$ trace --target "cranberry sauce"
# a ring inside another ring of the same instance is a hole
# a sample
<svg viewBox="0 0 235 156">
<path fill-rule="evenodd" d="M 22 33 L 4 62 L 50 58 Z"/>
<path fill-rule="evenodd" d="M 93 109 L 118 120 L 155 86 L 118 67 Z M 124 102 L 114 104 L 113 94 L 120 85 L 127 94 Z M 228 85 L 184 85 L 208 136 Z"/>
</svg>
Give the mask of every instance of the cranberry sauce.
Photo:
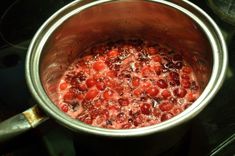
<svg viewBox="0 0 235 156">
<path fill-rule="evenodd" d="M 146 42 L 139 40 L 134 40 L 130 41 L 122 41 L 94 46 L 86 51 L 84 56 L 77 59 L 67 70 L 61 80 L 58 89 L 59 95 L 59 100 L 58 107 L 64 112 L 73 118 L 77 119 L 87 124 L 104 128 L 119 129 L 125 129 L 143 127 L 153 125 L 162 122 L 171 118 L 182 112 L 194 102 L 200 96 L 200 89 L 193 70 L 180 53 L 174 51 L 161 45 L 150 45 Z"/>
</svg>

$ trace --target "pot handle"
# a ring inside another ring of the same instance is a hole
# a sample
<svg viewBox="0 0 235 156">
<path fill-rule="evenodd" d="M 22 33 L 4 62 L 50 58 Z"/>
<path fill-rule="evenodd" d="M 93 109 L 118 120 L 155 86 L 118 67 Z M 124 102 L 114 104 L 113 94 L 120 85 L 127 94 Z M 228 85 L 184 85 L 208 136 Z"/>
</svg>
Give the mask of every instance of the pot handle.
<svg viewBox="0 0 235 156">
<path fill-rule="evenodd" d="M 35 105 L 27 110 L 8 119 L 0 123 L 0 143 L 4 142 L 26 131 L 36 127 L 37 126 L 48 119 L 48 117 L 44 115 L 38 107 L 39 106 Z"/>
</svg>

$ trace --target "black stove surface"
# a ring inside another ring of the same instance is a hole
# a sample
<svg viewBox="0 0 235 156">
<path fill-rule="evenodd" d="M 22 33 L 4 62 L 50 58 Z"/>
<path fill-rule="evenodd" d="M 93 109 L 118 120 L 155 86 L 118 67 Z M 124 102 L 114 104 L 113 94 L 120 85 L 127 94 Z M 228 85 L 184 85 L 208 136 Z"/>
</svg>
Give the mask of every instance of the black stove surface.
<svg viewBox="0 0 235 156">
<path fill-rule="evenodd" d="M 30 41 L 37 30 L 45 20 L 57 10 L 73 0 L 5 0 L 5 3 L 0 5 L 0 122 L 14 115 L 21 112 L 35 104 L 31 97 L 26 85 L 24 73 L 24 66 L 25 58 Z M 213 100 L 192 122 L 190 129 L 186 134 L 182 140 L 173 147 L 160 156 L 170 156 L 183 155 L 188 156 L 209 155 L 213 156 L 228 155 L 235 155 L 235 104 L 235 99 L 234 95 L 235 89 L 235 80 L 234 76 L 235 68 L 235 52 L 235 37 L 228 41 L 229 63 L 229 68 L 225 82 L 223 86 L 217 95 Z M 72 156 L 97 155 L 94 151 L 79 142 L 79 140 L 75 139 L 70 131 L 57 124 L 52 119 L 43 124 L 10 141 L 0 145 L 0 156 L 44 155 L 45 156 Z M 212 11 L 205 1 L 195 1 L 195 3 L 207 12 L 211 16 L 228 36 L 234 31 L 234 27 L 221 20 L 220 16 Z"/>
</svg>

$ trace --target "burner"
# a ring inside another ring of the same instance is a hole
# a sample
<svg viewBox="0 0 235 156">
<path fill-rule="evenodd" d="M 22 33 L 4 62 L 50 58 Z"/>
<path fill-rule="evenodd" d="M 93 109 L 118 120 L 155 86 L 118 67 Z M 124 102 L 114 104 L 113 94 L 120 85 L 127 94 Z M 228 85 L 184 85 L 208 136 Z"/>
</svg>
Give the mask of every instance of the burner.
<svg viewBox="0 0 235 156">
<path fill-rule="evenodd" d="M 57 10 L 66 4 L 67 3 L 63 0 L 42 0 L 38 1 L 26 0 L 16 0 L 10 4 L 5 10 L 1 16 L 0 19 L 0 36 L 5 43 L 13 47 L 26 50 L 29 44 L 25 45 L 17 45 L 20 43 L 25 40 L 27 40 L 31 39 L 34 34 L 35 34 L 37 30 L 44 21 Z M 1 44 L 0 47 L 2 46 Z"/>
</svg>

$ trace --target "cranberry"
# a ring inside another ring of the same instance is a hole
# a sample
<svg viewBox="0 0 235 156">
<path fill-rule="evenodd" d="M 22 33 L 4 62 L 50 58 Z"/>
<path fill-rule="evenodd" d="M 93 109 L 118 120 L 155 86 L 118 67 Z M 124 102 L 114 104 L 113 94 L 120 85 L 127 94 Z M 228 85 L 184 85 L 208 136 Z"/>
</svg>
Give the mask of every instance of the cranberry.
<svg viewBox="0 0 235 156">
<path fill-rule="evenodd" d="M 196 99 L 195 95 L 193 93 L 189 93 L 187 96 L 187 100 L 190 102 L 194 102 Z"/>
<path fill-rule="evenodd" d="M 164 88 L 162 89 L 167 88 L 168 85 L 167 84 L 165 80 L 161 79 L 160 78 L 157 82 L 158 87 L 162 88 Z"/>
<path fill-rule="evenodd" d="M 61 106 L 61 110 L 64 112 L 68 112 L 68 105 L 64 104 Z"/>
<path fill-rule="evenodd" d="M 119 54 L 120 53 L 116 50 L 112 50 L 108 52 L 108 56 L 111 58 L 114 58 L 118 56 Z"/>
<path fill-rule="evenodd" d="M 122 125 L 122 129 L 129 129 L 132 125 L 129 123 L 125 123 L 127 124 Z"/>
<path fill-rule="evenodd" d="M 95 62 L 93 66 L 93 69 L 97 71 L 99 71 L 103 70 L 106 66 L 104 62 Z"/>
<path fill-rule="evenodd" d="M 67 88 L 68 84 L 65 82 L 64 82 L 60 84 L 60 90 L 65 90 Z"/>
<path fill-rule="evenodd" d="M 187 79 L 182 79 L 181 81 L 181 85 L 185 88 L 190 88 L 191 84 Z"/>
<path fill-rule="evenodd" d="M 148 66 L 149 67 L 144 67 L 142 70 L 142 74 L 144 77 L 148 77 L 149 76 L 154 75 L 154 71 L 152 67 Z"/>
<path fill-rule="evenodd" d="M 83 100 L 81 104 L 84 109 L 91 109 L 93 106 L 91 102 L 92 101 L 84 100 Z"/>
<path fill-rule="evenodd" d="M 180 84 L 179 79 L 179 74 L 175 72 L 170 72 L 169 75 L 170 84 L 173 86 L 175 85 L 179 85 Z"/>
<path fill-rule="evenodd" d="M 171 96 L 171 95 L 170 91 L 166 90 L 163 90 L 161 94 L 164 99 L 166 99 Z"/>
<path fill-rule="evenodd" d="M 122 112 L 117 115 L 117 119 L 116 119 L 118 123 L 122 123 L 126 120 L 126 116 L 125 113 Z"/>
<path fill-rule="evenodd" d="M 78 93 L 77 96 L 78 101 L 79 100 L 83 100 L 84 99 L 84 95 L 82 93 Z"/>
<path fill-rule="evenodd" d="M 113 78 L 117 77 L 117 72 L 112 70 L 111 70 L 107 72 L 106 75 L 111 78 Z"/>
<path fill-rule="evenodd" d="M 136 77 L 133 77 L 132 80 L 132 84 L 134 87 L 138 87 L 140 84 L 140 78 Z"/>
<path fill-rule="evenodd" d="M 162 112 L 157 108 L 156 110 L 156 107 L 153 111 L 153 115 L 158 118 L 161 116 Z"/>
<path fill-rule="evenodd" d="M 155 73 L 158 75 L 160 75 L 162 71 L 162 67 L 160 66 L 154 66 Z"/>
<path fill-rule="evenodd" d="M 165 121 L 168 120 L 173 117 L 173 114 L 169 113 L 164 113 L 163 115 L 162 113 L 161 120 L 161 121 Z"/>
<path fill-rule="evenodd" d="M 141 89 L 137 89 L 133 91 L 133 94 L 138 97 L 141 95 L 142 91 Z"/>
<path fill-rule="evenodd" d="M 173 104 L 165 102 L 165 103 L 160 104 L 159 106 L 160 110 L 164 111 L 168 111 L 172 109 L 173 108 Z"/>
<path fill-rule="evenodd" d="M 64 95 L 63 100 L 64 98 L 64 102 L 69 103 L 71 103 L 74 99 L 75 96 L 74 93 L 70 92 L 68 92 Z"/>
<path fill-rule="evenodd" d="M 118 101 L 121 106 L 125 106 L 129 105 L 129 100 L 126 98 L 122 98 L 118 99 Z"/>
<path fill-rule="evenodd" d="M 186 80 L 190 80 L 190 78 L 187 74 L 183 74 L 182 73 L 181 78 Z"/>
<path fill-rule="evenodd" d="M 90 78 L 86 80 L 86 83 L 87 87 L 91 88 L 92 87 L 96 84 L 96 81 L 92 78 Z"/>
<path fill-rule="evenodd" d="M 93 90 L 89 90 L 86 94 L 85 99 L 87 100 L 91 100 L 95 98 L 98 94 L 99 92 L 95 89 L 91 89 Z"/>
<path fill-rule="evenodd" d="M 148 53 L 151 55 L 153 55 L 157 53 L 157 50 L 153 47 L 149 47 L 148 49 Z"/>
<path fill-rule="evenodd" d="M 156 62 L 162 63 L 160 62 L 162 62 L 162 58 L 158 55 L 154 56 L 152 59 Z"/>
<path fill-rule="evenodd" d="M 177 115 L 181 113 L 182 111 L 182 109 L 180 108 L 173 108 L 172 113 L 175 115 Z"/>
<path fill-rule="evenodd" d="M 94 108 L 89 111 L 89 112 L 92 119 L 94 119 L 99 115 L 100 111 L 99 109 Z"/>
<path fill-rule="evenodd" d="M 79 90 L 83 92 L 83 91 L 87 91 L 87 86 L 84 84 L 78 84 L 77 87 Z"/>
<path fill-rule="evenodd" d="M 78 74 L 76 76 L 80 81 L 81 82 L 87 79 L 86 78 L 86 77 L 84 72 L 82 71 L 78 72 Z"/>
<path fill-rule="evenodd" d="M 155 87 L 150 87 L 150 88 L 146 90 L 146 92 L 149 96 L 154 97 L 159 93 L 159 90 Z"/>
<path fill-rule="evenodd" d="M 143 90 L 145 90 L 151 86 L 151 82 L 147 81 L 142 84 Z"/>
<path fill-rule="evenodd" d="M 84 119 L 83 122 L 90 125 L 92 124 L 92 119 L 91 119 L 88 117 Z"/>
<path fill-rule="evenodd" d="M 192 68 L 188 66 L 184 66 L 182 69 L 182 72 L 188 74 L 190 74 L 192 72 Z"/>
<path fill-rule="evenodd" d="M 112 90 L 108 89 L 109 90 L 105 90 L 103 94 L 103 97 L 107 100 L 111 98 L 112 98 L 112 97 L 114 93 Z"/>
<path fill-rule="evenodd" d="M 146 115 L 150 115 L 151 111 L 151 104 L 145 103 L 143 104 L 142 104 L 141 108 L 141 112 Z"/>
<path fill-rule="evenodd" d="M 103 80 L 100 80 L 96 82 L 96 88 L 99 90 L 104 90 L 106 88 L 106 84 L 105 83 Z"/>
<path fill-rule="evenodd" d="M 183 88 L 177 88 L 173 91 L 174 93 L 174 95 L 180 98 L 183 98 L 187 93 L 187 91 Z"/>
</svg>

